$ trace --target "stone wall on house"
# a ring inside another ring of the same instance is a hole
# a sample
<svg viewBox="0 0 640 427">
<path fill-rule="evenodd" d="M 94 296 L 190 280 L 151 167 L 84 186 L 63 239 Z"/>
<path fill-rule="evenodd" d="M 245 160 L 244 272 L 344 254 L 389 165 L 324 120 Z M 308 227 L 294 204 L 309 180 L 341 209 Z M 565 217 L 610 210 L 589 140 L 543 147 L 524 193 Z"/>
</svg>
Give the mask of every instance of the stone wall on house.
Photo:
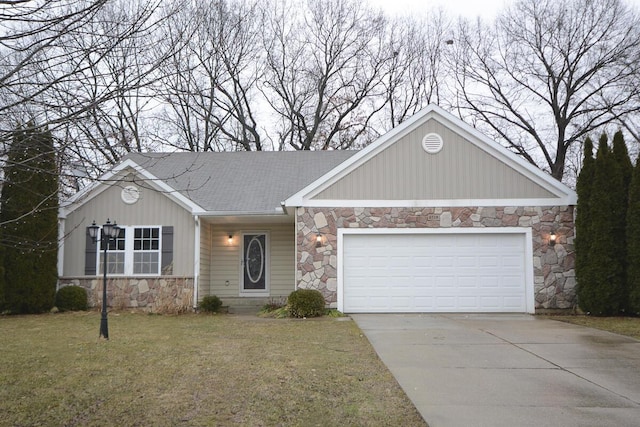
<svg viewBox="0 0 640 427">
<path fill-rule="evenodd" d="M 337 300 L 337 229 L 342 228 L 431 228 L 482 227 L 521 227 L 532 228 L 535 309 L 567 309 L 575 306 L 575 291 L 574 214 L 572 206 L 553 206 L 549 207 L 463 207 L 441 208 L 297 208 L 297 285 L 302 288 L 316 289 L 322 292 L 327 302 L 335 308 Z M 558 238 L 555 246 L 548 245 L 549 235 L 553 230 Z M 317 234 L 321 234 L 321 243 L 316 242 Z"/>
<path fill-rule="evenodd" d="M 183 277 L 162 276 L 162 277 L 141 278 L 119 277 L 107 279 L 107 306 L 115 309 L 138 308 L 157 313 L 176 313 L 188 311 L 193 307 L 193 278 Z M 103 277 L 94 277 L 88 278 L 60 278 L 60 287 L 71 285 L 81 286 L 87 290 L 89 306 L 94 307 L 102 307 Z"/>
</svg>

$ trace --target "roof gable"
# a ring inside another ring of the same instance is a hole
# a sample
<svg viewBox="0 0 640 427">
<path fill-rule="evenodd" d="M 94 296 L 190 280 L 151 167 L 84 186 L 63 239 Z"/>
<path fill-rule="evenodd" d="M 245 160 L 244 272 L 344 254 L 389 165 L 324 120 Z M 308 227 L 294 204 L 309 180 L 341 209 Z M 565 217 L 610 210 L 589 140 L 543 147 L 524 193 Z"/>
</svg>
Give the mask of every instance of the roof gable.
<svg viewBox="0 0 640 427">
<path fill-rule="evenodd" d="M 288 206 L 415 206 L 512 205 L 554 205 L 575 204 L 576 199 L 575 192 L 555 179 L 483 135 L 462 121 L 436 106 L 429 106 L 383 136 L 363 150 L 287 200 Z M 441 135 L 443 142 L 442 149 L 435 154 L 429 154 L 422 148 L 422 140 L 425 135 L 434 133 Z"/>
<path fill-rule="evenodd" d="M 201 207 L 172 187 L 163 180 L 157 177 L 131 159 L 126 159 L 104 174 L 97 180 L 61 204 L 60 211 L 60 217 L 64 218 L 71 212 L 88 202 L 102 193 L 112 186 L 117 185 L 123 182 L 129 182 L 129 177 L 134 176 L 131 183 L 137 184 L 143 187 L 163 194 L 189 212 L 195 214 L 205 211 Z"/>
</svg>

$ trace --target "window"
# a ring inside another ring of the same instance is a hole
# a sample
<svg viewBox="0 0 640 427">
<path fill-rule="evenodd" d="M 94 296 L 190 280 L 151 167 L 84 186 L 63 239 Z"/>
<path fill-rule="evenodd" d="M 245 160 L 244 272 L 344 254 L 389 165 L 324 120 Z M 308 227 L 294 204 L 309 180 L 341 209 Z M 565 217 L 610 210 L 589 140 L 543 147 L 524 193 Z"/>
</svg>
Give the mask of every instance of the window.
<svg viewBox="0 0 640 427">
<path fill-rule="evenodd" d="M 107 260 L 107 274 L 125 274 L 125 243 L 126 229 L 120 228 L 118 236 L 114 239 L 109 239 L 108 243 Z M 99 257 L 98 263 L 99 269 L 99 273 L 103 275 L 104 255 L 104 248 L 107 241 L 105 239 L 100 241 L 100 249 L 98 253 Z"/>
<path fill-rule="evenodd" d="M 110 238 L 107 254 L 107 273 L 117 275 L 160 275 L 162 239 L 161 226 L 121 226 L 118 237 L 114 240 Z M 105 242 L 101 242 L 98 254 L 98 268 L 99 274 L 103 273 L 104 247 Z"/>
<path fill-rule="evenodd" d="M 134 228 L 133 251 L 133 274 L 158 274 L 160 261 L 160 229 L 156 227 L 150 228 Z"/>
</svg>

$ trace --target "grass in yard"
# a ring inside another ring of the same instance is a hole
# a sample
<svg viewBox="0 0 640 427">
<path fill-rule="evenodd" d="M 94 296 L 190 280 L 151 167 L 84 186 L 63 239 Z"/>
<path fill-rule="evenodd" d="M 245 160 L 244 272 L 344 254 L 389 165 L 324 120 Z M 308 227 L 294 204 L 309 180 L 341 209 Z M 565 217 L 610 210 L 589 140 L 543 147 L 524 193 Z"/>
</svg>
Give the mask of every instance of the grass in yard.
<svg viewBox="0 0 640 427">
<path fill-rule="evenodd" d="M 353 321 L 328 318 L 300 320 L 247 317 L 228 315 L 197 315 L 165 316 L 113 312 L 109 316 L 110 341 L 98 340 L 100 315 L 97 311 L 29 316 L 0 316 L 0 425 L 43 426 L 104 425 L 311 426 L 349 425 L 366 426 L 426 426 L 416 410 Z"/>
<path fill-rule="evenodd" d="M 631 337 L 640 340 L 640 317 L 599 317 L 580 315 L 574 315 L 572 316 L 551 316 L 552 319 L 603 330 Z"/>
</svg>

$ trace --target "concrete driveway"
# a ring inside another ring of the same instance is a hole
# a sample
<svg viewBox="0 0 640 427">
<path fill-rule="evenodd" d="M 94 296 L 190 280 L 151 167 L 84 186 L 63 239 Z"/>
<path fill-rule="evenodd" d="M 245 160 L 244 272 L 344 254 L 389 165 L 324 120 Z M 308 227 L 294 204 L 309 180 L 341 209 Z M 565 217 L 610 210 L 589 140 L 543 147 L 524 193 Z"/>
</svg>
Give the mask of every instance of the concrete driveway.
<svg viewBox="0 0 640 427">
<path fill-rule="evenodd" d="M 427 422 L 431 427 L 450 426 L 581 426 L 629 426 L 640 427 L 640 341 L 614 334 L 528 315 L 399 314 L 358 314 L 351 315 Z"/>
</svg>

